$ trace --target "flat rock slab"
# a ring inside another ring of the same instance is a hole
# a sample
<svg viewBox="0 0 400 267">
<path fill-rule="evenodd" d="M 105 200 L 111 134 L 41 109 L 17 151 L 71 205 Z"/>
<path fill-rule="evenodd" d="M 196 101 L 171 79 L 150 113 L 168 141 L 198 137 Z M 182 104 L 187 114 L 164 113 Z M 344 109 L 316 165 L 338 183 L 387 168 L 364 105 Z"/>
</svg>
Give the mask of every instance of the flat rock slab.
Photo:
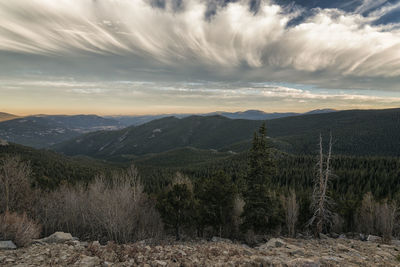
<svg viewBox="0 0 400 267">
<path fill-rule="evenodd" d="M 63 243 L 74 240 L 74 239 L 70 233 L 59 232 L 55 232 L 55 233 L 45 238 L 38 240 L 39 242 L 50 243 Z"/>
<path fill-rule="evenodd" d="M 16 245 L 11 241 L 0 241 L 0 250 L 10 250 L 17 249 Z"/>
</svg>

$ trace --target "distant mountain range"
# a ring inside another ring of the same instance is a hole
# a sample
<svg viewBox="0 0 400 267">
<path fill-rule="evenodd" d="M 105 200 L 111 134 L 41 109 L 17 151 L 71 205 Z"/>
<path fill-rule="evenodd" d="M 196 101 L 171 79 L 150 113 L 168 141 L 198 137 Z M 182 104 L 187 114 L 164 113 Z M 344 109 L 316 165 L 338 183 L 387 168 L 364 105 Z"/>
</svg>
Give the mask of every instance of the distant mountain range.
<svg viewBox="0 0 400 267">
<path fill-rule="evenodd" d="M 337 110 L 331 109 L 318 109 L 303 113 L 296 113 L 292 112 L 280 113 L 268 113 L 258 110 L 251 110 L 235 112 L 228 112 L 220 111 L 208 113 L 200 114 L 165 114 L 153 115 L 131 116 L 125 116 L 127 115 L 119 116 L 106 116 L 106 118 L 114 119 L 120 121 L 123 125 L 130 126 L 137 126 L 149 122 L 153 120 L 162 118 L 169 117 L 183 118 L 195 115 L 200 116 L 209 116 L 218 115 L 226 117 L 232 119 L 260 120 L 267 120 L 280 118 L 293 116 L 297 116 L 307 114 L 315 114 L 335 112 Z"/>
<path fill-rule="evenodd" d="M 12 114 L 1 112 L 0 113 L 0 122 L 14 119 L 18 118 L 18 116 Z"/>
<path fill-rule="evenodd" d="M 57 143 L 62 142 L 88 132 L 103 130 L 115 130 L 123 127 L 120 122 L 114 120 L 101 117 L 94 115 L 76 115 L 72 116 L 60 115 L 38 115 L 32 116 L 8 120 L 0 122 L 0 138 L 8 141 L 33 147 L 40 148 L 47 147 Z"/>
<path fill-rule="evenodd" d="M 143 116 L 112 116 L 102 117 L 95 115 L 36 115 L 21 117 L 6 113 L 0 113 L 0 139 L 37 148 L 42 148 L 51 146 L 78 136 L 85 133 L 103 130 L 115 130 L 134 125 L 135 126 L 141 125 L 157 119 L 168 117 L 185 118 L 191 116 L 190 114 L 167 114 Z M 216 112 L 199 115 L 204 116 L 221 115 L 225 117 L 234 119 L 238 118 L 252 120 L 261 120 L 300 115 L 296 113 L 265 113 L 261 111 L 249 110 L 250 111 L 232 113 L 226 112 Z M 323 110 L 311 111 L 314 112 L 331 112 L 334 110 Z"/>
<path fill-rule="evenodd" d="M 137 156 L 152 153 L 159 153 L 179 148 L 190 147 L 198 149 L 209 149 L 230 152 L 240 152 L 249 148 L 253 134 L 263 122 L 255 120 L 231 119 L 218 115 L 213 116 L 191 116 L 180 119 L 173 117 L 162 118 L 139 126 L 134 126 L 116 131 L 101 131 L 87 134 L 56 145 L 52 147 L 57 151 L 70 155 L 84 155 L 97 158 L 120 161 L 132 159 Z M 364 155 L 400 156 L 400 109 L 387 109 L 385 110 L 354 110 L 302 115 L 269 120 L 267 124 L 268 134 L 274 146 L 281 150 L 293 153 L 311 154 L 316 153 L 319 135 L 322 132 L 326 142 L 331 131 L 335 142 L 333 150 L 335 154 Z"/>
<path fill-rule="evenodd" d="M 205 114 L 202 114 L 206 116 L 215 115 L 220 115 L 231 119 L 235 119 L 258 120 L 267 120 L 288 117 L 297 116 L 309 114 L 317 114 L 335 112 L 337 111 L 333 109 L 316 109 L 318 110 L 314 110 L 304 113 L 296 113 L 292 112 L 282 113 L 268 113 L 258 110 L 249 110 L 242 112 L 217 112 Z"/>
<path fill-rule="evenodd" d="M 268 135 L 274 147 L 280 150 L 292 153 L 307 154 L 315 154 L 320 132 L 324 135 L 326 140 L 331 130 L 335 141 L 334 152 L 338 154 L 365 155 L 400 156 L 400 109 L 387 109 L 385 110 L 351 110 L 345 111 L 321 110 L 312 111 L 301 115 L 294 113 L 265 113 L 253 110 L 233 113 L 221 112 L 191 116 L 179 114 L 174 117 L 164 117 L 136 126 L 126 127 L 124 123 L 115 119 L 101 117 L 94 115 L 76 115 L 72 116 L 54 115 L 39 115 L 20 118 L 0 122 L 0 139 L 37 148 L 51 148 L 68 155 L 83 155 L 103 159 L 118 161 L 125 161 L 151 153 L 160 153 L 181 148 L 186 148 L 217 151 L 229 153 L 241 152 L 246 150 L 250 147 L 253 134 L 263 121 L 267 120 Z"/>
</svg>

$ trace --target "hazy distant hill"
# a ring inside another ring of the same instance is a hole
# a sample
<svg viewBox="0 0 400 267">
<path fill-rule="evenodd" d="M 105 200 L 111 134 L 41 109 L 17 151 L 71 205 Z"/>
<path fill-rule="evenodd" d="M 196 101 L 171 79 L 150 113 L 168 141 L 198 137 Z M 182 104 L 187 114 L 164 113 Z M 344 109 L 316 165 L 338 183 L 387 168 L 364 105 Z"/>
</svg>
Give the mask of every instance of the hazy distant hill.
<svg viewBox="0 0 400 267">
<path fill-rule="evenodd" d="M 140 126 L 132 127 L 117 131 L 90 133 L 57 145 L 55 149 L 68 155 L 85 155 L 108 159 L 126 157 L 151 153 L 158 153 L 182 147 L 193 147 L 201 149 L 214 149 L 222 151 L 242 151 L 249 148 L 252 136 L 255 130 L 261 125 L 262 121 L 250 120 L 234 120 L 219 116 L 192 116 L 181 119 L 170 117 L 156 120 Z M 289 152 L 310 154 L 316 152 L 319 134 L 322 133 L 327 141 L 330 130 L 334 138 L 334 154 L 400 156 L 400 109 L 388 109 L 386 110 L 355 110 L 305 115 L 275 119 L 267 121 L 268 134 L 276 147 Z"/>
<path fill-rule="evenodd" d="M 1 112 L 0 113 L 0 122 L 9 120 L 14 119 L 19 117 L 17 116 L 12 114 Z"/>
<path fill-rule="evenodd" d="M 329 109 L 319 109 L 303 113 L 296 113 L 292 112 L 280 113 L 268 113 L 258 110 L 251 110 L 235 112 L 228 112 L 220 111 L 202 114 L 166 114 L 154 115 L 132 116 L 109 116 L 107 117 L 120 121 L 123 125 L 130 126 L 137 126 L 149 122 L 153 120 L 167 117 L 171 117 L 182 118 L 191 116 L 195 115 L 200 116 L 209 116 L 218 115 L 233 119 L 259 120 L 267 120 L 286 117 L 295 116 L 306 114 L 314 114 L 334 112 L 337 110 Z"/>
<path fill-rule="evenodd" d="M 292 116 L 301 115 L 300 113 L 295 113 L 291 112 L 285 113 L 266 113 L 262 111 L 258 110 L 246 110 L 248 111 L 240 112 L 216 112 L 205 115 L 219 115 L 232 119 L 236 119 L 257 120 L 266 120 Z"/>
<path fill-rule="evenodd" d="M 121 124 L 117 121 L 100 117 L 95 115 L 76 115 L 72 116 L 60 115 L 37 115 L 0 122 L 0 138 L 11 142 L 39 148 L 45 147 L 67 140 L 85 133 L 94 131 L 116 129 L 121 128 Z"/>
<path fill-rule="evenodd" d="M 149 122 L 155 120 L 168 117 L 172 117 L 181 118 L 191 116 L 191 114 L 162 114 L 158 115 L 149 115 L 131 116 L 127 115 L 115 116 L 105 116 L 105 118 L 108 118 L 119 121 L 122 125 L 129 126 L 136 126 L 144 124 Z"/>
</svg>

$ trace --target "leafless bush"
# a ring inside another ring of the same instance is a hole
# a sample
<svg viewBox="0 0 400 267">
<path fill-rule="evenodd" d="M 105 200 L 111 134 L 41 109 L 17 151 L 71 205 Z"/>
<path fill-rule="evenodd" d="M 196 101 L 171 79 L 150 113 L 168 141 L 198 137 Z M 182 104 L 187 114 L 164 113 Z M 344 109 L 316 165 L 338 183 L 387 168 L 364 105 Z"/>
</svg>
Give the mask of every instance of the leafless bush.
<svg viewBox="0 0 400 267">
<path fill-rule="evenodd" d="M 160 217 L 154 207 L 153 203 L 143 191 L 143 187 L 140 181 L 136 170 L 133 166 L 123 173 L 115 173 L 110 180 L 103 176 L 99 176 L 90 184 L 85 188 L 82 186 L 76 186 L 72 188 L 64 187 L 57 191 L 50 194 L 42 200 L 42 204 L 38 207 L 38 216 L 41 220 L 45 228 L 45 232 L 50 233 L 59 230 L 67 231 L 82 238 L 89 239 L 95 239 L 112 240 L 123 243 L 142 239 L 159 237 L 163 228 Z"/>
<path fill-rule="evenodd" d="M 233 230 L 232 235 L 234 237 L 239 235 L 240 229 L 240 225 L 242 224 L 242 220 L 241 216 L 243 212 L 245 203 L 243 199 L 238 195 L 237 195 L 234 200 L 232 214 L 232 226 Z"/>
<path fill-rule="evenodd" d="M 162 239 L 164 235 L 164 227 L 159 213 L 156 209 L 154 204 L 152 200 L 146 198 L 140 207 L 138 207 L 138 215 L 136 223 L 136 229 L 135 236 L 136 240 L 142 240 L 150 238 L 155 239 Z"/>
<path fill-rule="evenodd" d="M 285 211 L 285 216 L 286 226 L 288 231 L 288 235 L 291 237 L 295 237 L 295 228 L 298 220 L 299 210 L 299 205 L 297 201 L 295 192 L 294 190 L 290 190 L 290 192 L 288 196 L 287 197 L 283 197 L 281 201 L 283 207 Z"/>
<path fill-rule="evenodd" d="M 375 206 L 376 204 L 372 195 L 370 191 L 364 195 L 360 208 L 358 212 L 357 220 L 358 230 L 363 233 L 366 234 L 370 234 L 374 233 L 375 223 Z"/>
<path fill-rule="evenodd" d="M 397 213 L 397 206 L 394 202 L 390 203 L 386 200 L 385 201 L 381 203 L 377 203 L 375 207 L 376 225 L 377 231 L 382 235 L 383 241 L 388 242 L 392 239 L 392 236 L 396 217 Z"/>
<path fill-rule="evenodd" d="M 31 169 L 28 163 L 22 162 L 19 157 L 6 156 L 0 160 L 0 212 L 17 211 L 21 212 L 29 209 L 31 205 L 33 193 L 30 183 L 29 178 L 31 174 Z"/>
<path fill-rule="evenodd" d="M 22 247 L 28 245 L 33 241 L 31 240 L 39 237 L 41 229 L 39 225 L 35 222 L 27 217 L 26 212 L 21 215 L 15 213 L 6 212 L 0 215 L 0 239 L 7 240 L 12 240 L 18 247 Z"/>
<path fill-rule="evenodd" d="M 398 207 L 396 202 L 391 202 L 387 200 L 384 200 L 380 202 L 375 201 L 371 193 L 369 191 L 364 197 L 362 201 L 361 206 L 358 212 L 357 221 L 360 231 L 366 234 L 373 234 L 382 235 L 383 241 L 388 242 L 391 240 L 396 221 L 398 214 Z"/>
<path fill-rule="evenodd" d="M 192 182 L 189 177 L 179 172 L 177 172 L 172 182 L 172 185 L 181 184 L 185 184 L 189 190 L 193 192 L 193 186 Z"/>
</svg>

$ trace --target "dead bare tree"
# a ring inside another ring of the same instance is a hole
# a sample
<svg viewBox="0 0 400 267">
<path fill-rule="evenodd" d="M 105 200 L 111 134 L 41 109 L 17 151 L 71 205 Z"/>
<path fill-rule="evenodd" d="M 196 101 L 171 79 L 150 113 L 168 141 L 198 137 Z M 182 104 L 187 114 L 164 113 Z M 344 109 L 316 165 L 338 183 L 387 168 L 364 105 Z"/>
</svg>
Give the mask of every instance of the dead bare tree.
<svg viewBox="0 0 400 267">
<path fill-rule="evenodd" d="M 317 174 L 315 178 L 314 187 L 311 206 L 313 213 L 313 215 L 308 224 L 310 226 L 314 226 L 314 233 L 316 237 L 326 229 L 331 223 L 332 216 L 333 214 L 331 210 L 332 201 L 327 194 L 328 185 L 330 180 L 332 176 L 331 164 L 332 148 L 332 135 L 330 135 L 328 154 L 325 156 L 323 152 L 323 141 L 322 136 L 320 133 L 319 144 L 319 157 L 317 165 L 318 169 Z"/>
</svg>

